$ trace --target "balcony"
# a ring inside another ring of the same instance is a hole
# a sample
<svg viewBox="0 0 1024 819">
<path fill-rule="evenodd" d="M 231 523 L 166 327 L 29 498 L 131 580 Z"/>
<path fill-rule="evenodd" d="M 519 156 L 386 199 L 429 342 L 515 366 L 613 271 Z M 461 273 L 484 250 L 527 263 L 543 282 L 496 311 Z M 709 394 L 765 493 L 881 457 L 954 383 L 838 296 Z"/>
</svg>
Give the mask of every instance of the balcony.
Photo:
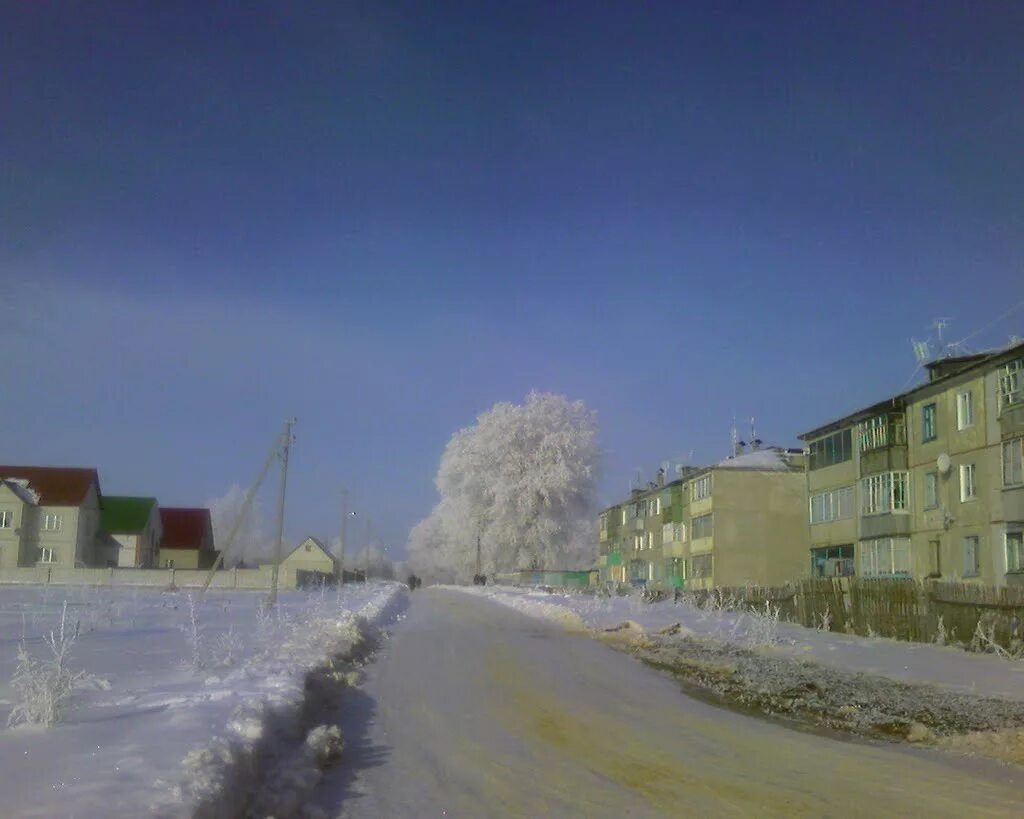
<svg viewBox="0 0 1024 819">
<path fill-rule="evenodd" d="M 868 474 L 882 471 L 907 469 L 907 439 L 905 419 L 902 413 L 890 413 L 876 416 L 860 423 L 857 428 L 857 436 L 860 455 L 860 474 Z"/>
</svg>

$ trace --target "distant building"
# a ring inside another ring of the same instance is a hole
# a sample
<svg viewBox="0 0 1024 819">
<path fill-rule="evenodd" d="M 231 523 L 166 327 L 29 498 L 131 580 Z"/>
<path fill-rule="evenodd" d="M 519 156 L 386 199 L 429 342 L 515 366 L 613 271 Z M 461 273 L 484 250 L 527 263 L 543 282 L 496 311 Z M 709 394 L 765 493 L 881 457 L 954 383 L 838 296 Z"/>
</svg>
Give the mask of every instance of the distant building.
<svg viewBox="0 0 1024 819">
<path fill-rule="evenodd" d="M 217 559 L 210 510 L 203 508 L 166 508 L 160 507 L 159 512 L 162 531 L 162 538 L 159 550 L 159 567 L 185 569 L 210 568 Z"/>
<path fill-rule="evenodd" d="M 599 564 L 601 580 L 662 588 L 671 587 L 708 588 L 714 586 L 779 585 L 805 575 L 808 547 L 806 517 L 806 492 L 802 451 L 756 445 L 750 452 L 739 450 L 734 456 L 712 466 L 686 469 L 680 477 L 666 485 L 662 473 L 647 489 L 635 490 L 627 501 L 605 510 L 599 517 Z"/>
<path fill-rule="evenodd" d="M 998 352 L 940 359 L 927 365 L 928 382 L 856 411 L 801 435 L 809 453 L 806 475 L 809 497 L 810 567 L 815 574 L 960 579 L 995 585 L 1024 583 L 1024 344 L 1019 343 Z"/>
<path fill-rule="evenodd" d="M 92 468 L 41 467 L 34 466 L 0 466 L 0 566 L 25 566 L 46 565 L 65 568 L 107 565 L 100 543 L 101 506 L 102 498 L 97 471 Z"/>
<path fill-rule="evenodd" d="M 103 497 L 101 528 L 106 537 L 107 561 L 116 563 L 119 567 L 152 568 L 158 566 L 162 526 L 157 500 L 151 497 L 108 496 Z"/>
<path fill-rule="evenodd" d="M 279 578 L 282 585 L 294 586 L 301 573 L 335 580 L 339 574 L 339 567 L 337 559 L 330 553 L 322 541 L 314 537 L 307 537 L 281 561 Z"/>
</svg>

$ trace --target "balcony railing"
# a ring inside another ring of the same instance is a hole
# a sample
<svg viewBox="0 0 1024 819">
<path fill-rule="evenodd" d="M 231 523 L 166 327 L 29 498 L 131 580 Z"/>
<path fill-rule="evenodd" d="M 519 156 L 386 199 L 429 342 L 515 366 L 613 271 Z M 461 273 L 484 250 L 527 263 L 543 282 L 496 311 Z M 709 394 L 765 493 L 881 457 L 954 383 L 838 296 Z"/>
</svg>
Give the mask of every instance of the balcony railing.
<svg viewBox="0 0 1024 819">
<path fill-rule="evenodd" d="M 905 418 L 900 414 L 876 416 L 858 424 L 858 440 L 861 453 L 896 445 L 907 445 Z"/>
</svg>

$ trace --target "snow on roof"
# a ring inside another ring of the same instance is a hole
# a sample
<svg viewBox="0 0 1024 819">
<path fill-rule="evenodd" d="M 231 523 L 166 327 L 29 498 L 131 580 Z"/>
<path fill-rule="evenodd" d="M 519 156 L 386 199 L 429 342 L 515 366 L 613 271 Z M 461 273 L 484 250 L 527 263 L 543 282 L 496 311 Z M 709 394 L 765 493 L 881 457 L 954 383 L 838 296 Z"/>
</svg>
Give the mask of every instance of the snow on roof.
<svg viewBox="0 0 1024 819">
<path fill-rule="evenodd" d="M 790 469 L 785 459 L 785 451 L 774 447 L 745 453 L 737 456 L 730 457 L 716 464 L 716 468 L 740 468 L 783 471 Z"/>
<path fill-rule="evenodd" d="M 31 488 L 27 480 L 18 478 L 4 478 L 0 480 L 0 484 L 5 485 L 24 502 L 33 505 L 38 505 L 40 497 L 38 493 Z"/>
</svg>

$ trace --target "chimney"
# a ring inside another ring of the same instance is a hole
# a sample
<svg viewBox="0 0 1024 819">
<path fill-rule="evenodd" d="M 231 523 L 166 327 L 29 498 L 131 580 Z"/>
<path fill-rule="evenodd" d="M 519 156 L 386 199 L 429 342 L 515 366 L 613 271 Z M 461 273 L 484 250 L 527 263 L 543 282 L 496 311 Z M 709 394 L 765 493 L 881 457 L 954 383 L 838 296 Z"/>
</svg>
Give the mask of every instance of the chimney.
<svg viewBox="0 0 1024 819">
<path fill-rule="evenodd" d="M 738 457 L 744 454 L 744 447 L 746 446 L 745 441 L 739 440 L 735 442 L 733 456 Z"/>
</svg>

